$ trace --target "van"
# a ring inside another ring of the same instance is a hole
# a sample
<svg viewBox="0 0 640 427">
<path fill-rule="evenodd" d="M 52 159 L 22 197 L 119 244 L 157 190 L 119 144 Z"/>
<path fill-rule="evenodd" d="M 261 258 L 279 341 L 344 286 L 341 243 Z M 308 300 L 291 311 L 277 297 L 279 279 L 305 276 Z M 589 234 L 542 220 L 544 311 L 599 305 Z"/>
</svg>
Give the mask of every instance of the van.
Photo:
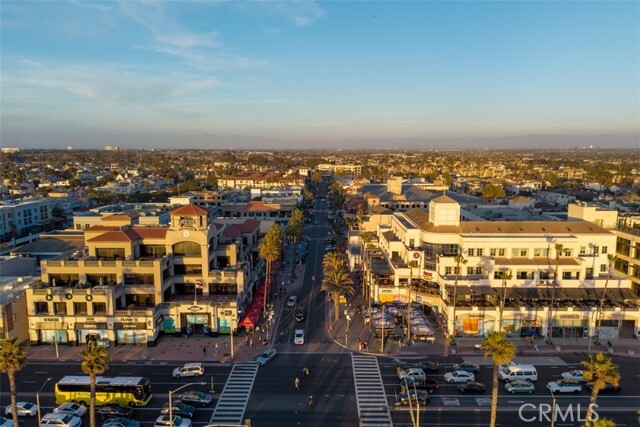
<svg viewBox="0 0 640 427">
<path fill-rule="evenodd" d="M 187 363 L 180 367 L 175 368 L 173 372 L 173 377 L 176 378 L 194 376 L 196 377 L 204 374 L 204 368 L 202 363 Z"/>
<path fill-rule="evenodd" d="M 536 381 L 538 378 L 537 369 L 532 365 L 525 365 L 519 364 L 505 367 L 502 371 L 499 371 L 499 378 L 507 382 L 518 380 L 523 380 Z"/>
</svg>

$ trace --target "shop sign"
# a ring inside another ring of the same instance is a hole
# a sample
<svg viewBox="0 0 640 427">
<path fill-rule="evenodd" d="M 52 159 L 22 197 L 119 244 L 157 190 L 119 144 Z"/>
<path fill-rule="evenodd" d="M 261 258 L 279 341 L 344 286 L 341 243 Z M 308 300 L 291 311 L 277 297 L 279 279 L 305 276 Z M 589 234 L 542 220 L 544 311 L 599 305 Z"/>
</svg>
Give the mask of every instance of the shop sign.
<svg viewBox="0 0 640 427">
<path fill-rule="evenodd" d="M 393 294 L 394 289 L 380 289 L 380 294 Z"/>
<path fill-rule="evenodd" d="M 96 322 L 90 323 L 76 322 L 75 326 L 77 330 L 85 329 L 100 330 L 107 329 L 107 322 L 101 323 Z"/>
<path fill-rule="evenodd" d="M 470 318 L 483 318 L 486 316 L 483 314 L 468 314 L 467 317 Z"/>
<path fill-rule="evenodd" d="M 568 319 L 578 319 L 582 317 L 581 315 L 577 314 L 562 314 L 564 315 L 559 315 L 559 318 Z"/>
<path fill-rule="evenodd" d="M 138 317 L 122 317 L 117 319 L 121 322 L 136 322 L 138 321 Z"/>
<path fill-rule="evenodd" d="M 187 309 L 191 312 L 199 312 L 203 310 L 203 308 L 198 306 L 194 306 L 196 305 L 190 307 Z"/>
<path fill-rule="evenodd" d="M 68 325 L 69 324 L 62 322 L 57 321 L 53 322 L 37 322 L 35 328 L 35 329 L 44 330 L 60 330 L 67 329 Z"/>
<path fill-rule="evenodd" d="M 127 323 L 115 322 L 114 325 L 114 329 L 128 329 L 126 330 L 135 329 L 147 329 L 146 323 L 142 322 L 131 323 Z"/>
<path fill-rule="evenodd" d="M 431 278 L 433 277 L 433 273 L 432 272 L 424 271 L 423 272 L 423 276 L 427 278 Z"/>
<path fill-rule="evenodd" d="M 61 321 L 61 318 L 55 317 L 45 317 L 43 320 L 46 322 L 57 322 Z"/>
<path fill-rule="evenodd" d="M 180 217 L 179 222 L 180 226 L 194 226 L 196 223 L 196 219 L 192 217 Z"/>
<path fill-rule="evenodd" d="M 220 310 L 220 316 L 232 316 L 232 310 Z"/>
</svg>

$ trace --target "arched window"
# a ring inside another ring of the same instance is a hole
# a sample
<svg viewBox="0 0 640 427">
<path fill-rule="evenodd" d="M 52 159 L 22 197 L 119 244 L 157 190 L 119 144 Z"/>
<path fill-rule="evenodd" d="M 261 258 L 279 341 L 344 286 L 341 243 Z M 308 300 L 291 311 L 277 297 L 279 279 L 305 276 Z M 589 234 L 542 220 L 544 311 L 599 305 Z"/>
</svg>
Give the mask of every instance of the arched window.
<svg viewBox="0 0 640 427">
<path fill-rule="evenodd" d="M 194 242 L 180 242 L 173 245 L 173 254 L 176 256 L 199 257 L 201 256 L 201 249 L 199 244 Z"/>
</svg>

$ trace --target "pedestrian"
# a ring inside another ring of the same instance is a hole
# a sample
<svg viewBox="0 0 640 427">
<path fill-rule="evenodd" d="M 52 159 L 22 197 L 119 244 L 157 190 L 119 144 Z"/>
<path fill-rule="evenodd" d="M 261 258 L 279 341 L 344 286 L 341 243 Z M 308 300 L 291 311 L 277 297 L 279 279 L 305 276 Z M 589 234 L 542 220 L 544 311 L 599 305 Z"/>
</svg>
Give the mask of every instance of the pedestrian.
<svg viewBox="0 0 640 427">
<path fill-rule="evenodd" d="M 610 340 L 607 342 L 607 347 L 610 348 L 612 347 L 612 344 Z"/>
<path fill-rule="evenodd" d="M 253 348 L 253 338 L 250 338 L 249 343 L 250 347 Z"/>
<path fill-rule="evenodd" d="M 206 356 L 206 351 L 207 353 L 206 347 L 203 346 L 203 356 L 207 357 Z"/>
<path fill-rule="evenodd" d="M 533 350 L 536 352 L 540 351 L 539 350 L 537 343 L 535 345 L 534 343 Z"/>
</svg>

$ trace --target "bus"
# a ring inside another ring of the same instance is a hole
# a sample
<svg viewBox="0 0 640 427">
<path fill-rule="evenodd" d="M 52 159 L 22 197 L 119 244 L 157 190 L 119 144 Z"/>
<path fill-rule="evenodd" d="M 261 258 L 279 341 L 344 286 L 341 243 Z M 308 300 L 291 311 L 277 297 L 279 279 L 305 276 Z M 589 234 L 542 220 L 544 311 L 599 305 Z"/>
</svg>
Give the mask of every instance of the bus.
<svg viewBox="0 0 640 427">
<path fill-rule="evenodd" d="M 96 392 L 95 401 L 96 405 L 118 404 L 122 406 L 146 406 L 152 398 L 150 378 L 144 377 L 108 377 L 96 376 Z M 87 405 L 90 401 L 90 383 L 89 376 L 65 376 L 55 384 L 55 392 L 56 404 L 61 404 L 65 402 L 72 401 L 78 402 Z"/>
</svg>

